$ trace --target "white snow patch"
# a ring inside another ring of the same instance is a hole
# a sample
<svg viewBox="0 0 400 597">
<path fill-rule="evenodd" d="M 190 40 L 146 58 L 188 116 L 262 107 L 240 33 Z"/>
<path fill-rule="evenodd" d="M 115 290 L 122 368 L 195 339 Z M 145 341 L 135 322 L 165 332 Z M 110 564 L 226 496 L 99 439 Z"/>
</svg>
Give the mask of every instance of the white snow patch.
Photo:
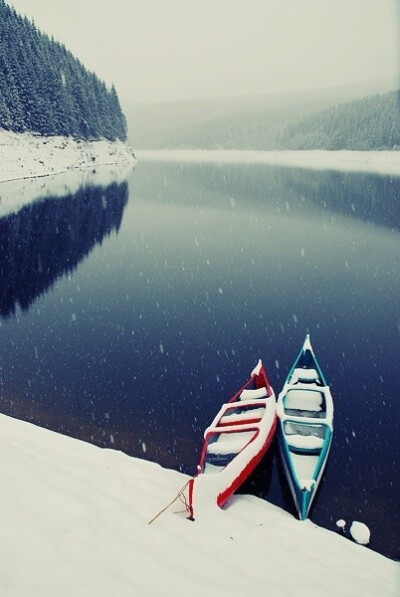
<svg viewBox="0 0 400 597">
<path fill-rule="evenodd" d="M 362 545 L 367 545 L 370 540 L 370 531 L 367 525 L 361 522 L 355 521 L 351 524 L 350 533 L 353 539 L 358 543 Z"/>
<path fill-rule="evenodd" d="M 318 412 L 322 410 L 322 406 L 323 397 L 321 393 L 317 391 L 298 389 L 289 389 L 286 395 L 285 404 L 285 409 L 305 410 Z"/>
<path fill-rule="evenodd" d="M 277 597 L 293 595 L 325 596 L 398 597 L 400 584 L 400 564 L 307 521 L 300 524 L 294 517 L 263 500 L 250 496 L 234 496 L 227 510 L 211 509 L 195 522 L 189 522 L 183 514 L 174 514 L 176 503 L 149 526 L 148 522 L 173 499 L 189 477 L 146 461 L 132 458 L 113 450 L 103 449 L 0 415 L 1 456 L 0 460 L 2 524 L 0 594 L 5 596 L 48 597 L 111 597 L 153 596 L 162 597 L 190 595 L 194 597 L 242 597 L 246 595 Z"/>
<path fill-rule="evenodd" d="M 314 450 L 318 450 L 322 448 L 325 439 L 311 435 L 305 436 L 307 435 L 292 434 L 290 435 L 286 434 L 286 439 L 288 444 L 294 448 L 303 449 Z"/>
<path fill-rule="evenodd" d="M 260 359 L 259 358 L 257 364 L 251 373 L 251 377 L 259 375 L 262 368 L 262 360 Z"/>
<path fill-rule="evenodd" d="M 344 529 L 345 525 L 346 527 L 346 521 L 344 519 L 340 519 L 336 521 L 336 526 L 339 528 Z"/>
<path fill-rule="evenodd" d="M 253 437 L 255 432 L 251 430 L 250 432 L 224 433 L 219 434 L 218 439 L 214 442 L 209 444 L 207 448 L 207 453 L 215 455 L 237 454 L 244 448 Z"/>
<path fill-rule="evenodd" d="M 111 142 L 105 139 L 90 141 L 77 140 L 71 137 L 55 136 L 44 137 L 33 133 L 17 133 L 0 129 L 0 182 L 25 178 L 46 176 L 74 169 L 92 168 L 98 165 L 111 164 L 136 164 L 136 159 L 131 148 L 121 141 Z"/>
<path fill-rule="evenodd" d="M 241 392 L 240 396 L 240 400 L 251 400 L 268 397 L 267 390 L 264 386 L 260 388 L 252 389 L 245 389 Z"/>
<path fill-rule="evenodd" d="M 307 369 L 297 368 L 293 371 L 290 382 L 294 384 L 300 381 L 305 381 L 310 382 L 318 380 L 318 372 L 314 369 Z"/>
<path fill-rule="evenodd" d="M 300 478 L 299 480 L 300 486 L 303 490 L 304 489 L 308 491 L 312 491 L 311 490 L 315 484 L 315 480 L 313 479 L 304 479 Z"/>
<path fill-rule="evenodd" d="M 321 150 L 287 150 L 277 151 L 235 150 L 137 150 L 138 158 L 148 161 L 208 162 L 227 163 L 255 163 L 268 164 L 287 167 L 296 167 L 308 169 L 365 172 L 373 172 L 400 176 L 400 151 L 392 150 L 383 151 Z"/>
<path fill-rule="evenodd" d="M 234 424 L 238 422 L 244 422 L 255 419 L 264 417 L 265 411 L 265 406 L 260 408 L 254 408 L 249 411 L 244 412 L 236 414 L 236 413 L 226 415 L 221 417 L 220 422 L 221 425 Z"/>
<path fill-rule="evenodd" d="M 309 351 L 314 355 L 313 349 L 311 344 L 310 335 L 311 334 L 306 334 L 302 349 L 302 350 L 304 354 L 307 350 Z"/>
</svg>

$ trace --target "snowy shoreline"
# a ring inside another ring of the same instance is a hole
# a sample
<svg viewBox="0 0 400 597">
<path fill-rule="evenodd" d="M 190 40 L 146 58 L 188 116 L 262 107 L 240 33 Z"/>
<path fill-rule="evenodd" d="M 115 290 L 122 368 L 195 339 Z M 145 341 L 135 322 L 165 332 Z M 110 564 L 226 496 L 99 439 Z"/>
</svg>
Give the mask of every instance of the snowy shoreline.
<svg viewBox="0 0 400 597">
<path fill-rule="evenodd" d="M 199 520 L 190 523 L 175 505 L 149 526 L 148 521 L 169 502 L 187 480 L 185 475 L 113 450 L 103 449 L 0 414 L 1 452 L 0 469 L 3 482 L 1 496 L 3 519 L 2 529 L 0 590 L 3 596 L 71 597 L 154 595 L 158 597 L 177 595 L 240 597 L 246 595 L 280 597 L 291 595 L 367 597 L 398 597 L 400 588 L 400 564 L 310 522 L 300 522 L 279 508 L 252 496 L 234 496 L 229 507 L 223 511 L 215 507 Z"/>
<path fill-rule="evenodd" d="M 121 164 L 135 164 L 136 160 L 131 147 L 120 141 L 111 142 L 105 139 L 90 141 L 77 140 L 71 137 L 56 136 L 52 137 L 45 137 L 29 133 L 17 133 L 0 129 L 0 183 L 7 181 L 52 175 L 74 169 L 85 169 L 100 165 Z"/>
<path fill-rule="evenodd" d="M 323 150 L 287 150 L 277 151 L 235 150 L 198 150 L 194 149 L 182 150 L 167 149 L 163 150 L 138 149 L 136 153 L 139 160 L 148 161 L 170 161 L 236 164 L 260 164 L 321 170 L 330 170 L 354 172 L 367 172 L 400 176 L 400 151 L 361 151 L 339 150 L 335 151 Z"/>
</svg>

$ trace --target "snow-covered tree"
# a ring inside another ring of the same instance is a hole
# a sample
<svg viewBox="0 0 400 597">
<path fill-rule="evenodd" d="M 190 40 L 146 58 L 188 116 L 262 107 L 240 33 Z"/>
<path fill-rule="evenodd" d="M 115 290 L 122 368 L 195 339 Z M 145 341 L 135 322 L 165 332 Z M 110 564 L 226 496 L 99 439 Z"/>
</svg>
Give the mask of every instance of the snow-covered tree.
<svg viewBox="0 0 400 597">
<path fill-rule="evenodd" d="M 115 88 L 109 89 L 95 74 L 90 72 L 62 45 L 39 31 L 34 24 L 25 17 L 19 16 L 14 9 L 8 6 L 4 0 L 0 0 L 0 127 L 18 131 L 30 130 L 46 135 L 62 134 L 83 138 L 127 139 L 126 120 L 121 110 Z"/>
</svg>

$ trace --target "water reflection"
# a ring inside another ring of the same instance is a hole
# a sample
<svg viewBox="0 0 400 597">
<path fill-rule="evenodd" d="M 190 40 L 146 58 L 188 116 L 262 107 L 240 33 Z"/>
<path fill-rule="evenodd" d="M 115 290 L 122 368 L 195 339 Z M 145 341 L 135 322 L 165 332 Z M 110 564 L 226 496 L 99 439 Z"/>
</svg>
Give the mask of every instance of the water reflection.
<svg viewBox="0 0 400 597">
<path fill-rule="evenodd" d="M 252 206 L 272 209 L 277 212 L 308 216 L 312 213 L 323 214 L 330 216 L 339 215 L 356 220 L 367 222 L 397 230 L 400 228 L 400 210 L 398 198 L 400 194 L 400 177 L 382 175 L 371 173 L 360 173 L 329 171 L 316 171 L 299 168 L 282 168 L 265 165 L 224 165 L 205 163 L 197 164 L 189 163 L 178 166 L 167 162 L 157 164 L 160 174 L 158 180 L 162 187 L 156 191 L 152 185 L 152 199 L 165 202 L 167 198 L 174 203 L 181 201 L 185 204 L 191 204 L 248 210 Z M 176 187 L 190 189 L 189 193 L 176 193 Z M 169 194 L 173 188 L 176 195 Z M 145 169 L 152 166 L 144 164 Z M 173 181 L 171 187 L 167 181 Z"/>
<path fill-rule="evenodd" d="M 106 187 L 86 187 L 78 191 L 73 195 L 66 195 L 62 199 L 51 198 L 29 204 L 16 213 L 0 218 L 0 273 L 2 281 L 0 295 L 0 316 L 6 318 L 15 314 L 17 306 L 26 311 L 36 299 L 50 288 L 58 278 L 73 271 L 91 250 L 113 231 L 119 231 L 124 210 L 128 200 L 128 184 L 124 183 L 114 183 Z"/>
</svg>

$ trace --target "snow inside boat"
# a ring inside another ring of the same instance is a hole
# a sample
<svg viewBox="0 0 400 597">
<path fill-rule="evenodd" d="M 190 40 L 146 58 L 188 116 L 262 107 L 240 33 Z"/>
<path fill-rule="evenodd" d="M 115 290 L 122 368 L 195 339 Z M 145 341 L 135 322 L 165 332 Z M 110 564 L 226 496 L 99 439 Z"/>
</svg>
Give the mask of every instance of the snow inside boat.
<svg viewBox="0 0 400 597">
<path fill-rule="evenodd" d="M 282 391 L 279 395 L 277 405 L 277 413 L 279 421 L 279 446 L 288 482 L 301 520 L 307 519 L 308 515 L 325 467 L 331 444 L 333 428 L 333 403 L 329 387 L 326 382 L 315 356 L 312 348 L 309 335 L 307 335 L 301 350 L 288 375 Z"/>
<path fill-rule="evenodd" d="M 273 438 L 277 422 L 275 394 L 269 383 L 261 359 L 247 383 L 226 403 L 222 407 L 204 434 L 204 441 L 197 474 L 189 485 L 189 510 L 191 518 L 196 518 L 205 507 L 217 504 L 221 508 L 252 472 L 265 454 Z"/>
</svg>

